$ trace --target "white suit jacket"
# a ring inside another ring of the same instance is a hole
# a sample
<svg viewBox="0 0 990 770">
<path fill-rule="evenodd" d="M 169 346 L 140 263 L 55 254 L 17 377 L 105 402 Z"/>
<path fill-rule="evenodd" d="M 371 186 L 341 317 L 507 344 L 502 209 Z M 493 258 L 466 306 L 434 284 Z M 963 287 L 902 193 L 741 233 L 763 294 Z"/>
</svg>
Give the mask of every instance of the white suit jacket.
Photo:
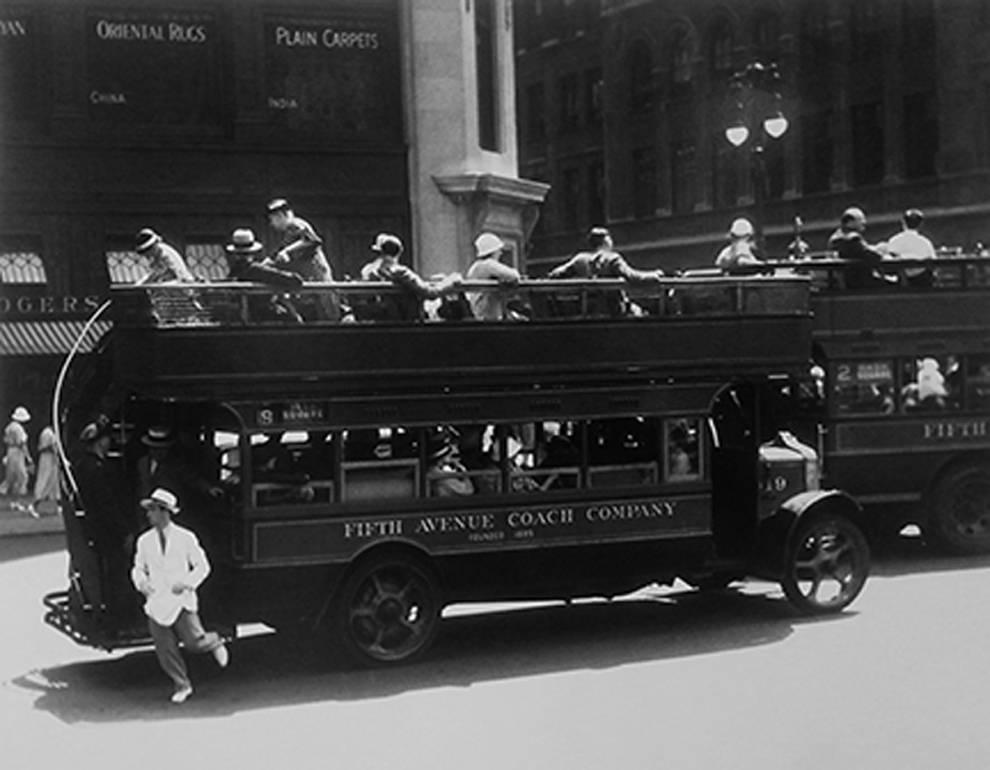
<svg viewBox="0 0 990 770">
<path fill-rule="evenodd" d="M 161 625 L 169 626 L 174 623 L 183 609 L 193 612 L 199 611 L 196 590 L 210 573 L 209 562 L 194 532 L 171 523 L 163 530 L 167 546 L 162 550 L 157 529 L 153 527 L 142 534 L 137 540 L 133 567 L 131 577 L 135 587 L 146 594 L 145 611 L 147 615 Z M 179 593 L 174 593 L 172 589 L 176 583 L 182 583 L 187 587 Z"/>
</svg>

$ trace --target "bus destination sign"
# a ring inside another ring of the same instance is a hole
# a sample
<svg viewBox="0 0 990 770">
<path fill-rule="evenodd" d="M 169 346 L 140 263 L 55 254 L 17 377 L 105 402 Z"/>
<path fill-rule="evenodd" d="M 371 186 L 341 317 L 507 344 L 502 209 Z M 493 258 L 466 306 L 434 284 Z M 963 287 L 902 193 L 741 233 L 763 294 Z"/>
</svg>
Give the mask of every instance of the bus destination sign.
<svg viewBox="0 0 990 770">
<path fill-rule="evenodd" d="M 303 401 L 294 401 L 285 403 L 267 404 L 257 409 L 255 415 L 256 425 L 260 427 L 298 426 L 313 422 L 323 422 L 326 418 L 327 410 L 325 402 Z"/>
</svg>

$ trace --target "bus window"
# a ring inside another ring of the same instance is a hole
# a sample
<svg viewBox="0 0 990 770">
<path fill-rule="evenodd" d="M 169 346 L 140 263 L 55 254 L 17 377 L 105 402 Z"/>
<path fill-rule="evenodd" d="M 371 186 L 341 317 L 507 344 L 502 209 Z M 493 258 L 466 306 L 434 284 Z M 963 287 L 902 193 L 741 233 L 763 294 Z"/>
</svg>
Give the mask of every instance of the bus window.
<svg viewBox="0 0 990 770">
<path fill-rule="evenodd" d="M 252 502 L 255 507 L 292 504 L 330 503 L 334 498 L 334 443 L 332 434 L 319 431 L 285 431 L 252 434 L 249 439 L 251 464 Z"/>
<path fill-rule="evenodd" d="M 345 501 L 369 501 L 387 499 L 412 499 L 417 497 L 419 486 L 419 442 L 417 432 L 403 427 L 381 427 L 377 428 L 344 431 L 343 460 L 341 464 L 341 499 Z"/>
<path fill-rule="evenodd" d="M 934 412 L 960 408 L 961 400 L 960 364 L 956 356 L 946 356 L 940 357 L 928 356 L 923 358 L 905 360 L 902 365 L 901 407 L 903 412 Z"/>
<path fill-rule="evenodd" d="M 835 366 L 834 386 L 836 410 L 840 413 L 875 414 L 889 414 L 895 411 L 894 392 L 894 368 L 892 362 L 888 360 L 841 362 Z"/>
<path fill-rule="evenodd" d="M 456 425 L 456 430 L 459 435 L 458 439 L 460 459 L 473 486 L 475 495 L 488 495 L 500 493 L 502 489 L 502 473 L 495 449 L 494 434 L 496 429 L 490 424 L 479 423 Z"/>
<path fill-rule="evenodd" d="M 990 355 L 976 355 L 968 357 L 966 369 L 966 376 L 967 404 L 969 409 L 985 409 L 990 407 Z"/>
<path fill-rule="evenodd" d="M 588 425 L 588 483 L 590 487 L 622 487 L 658 483 L 658 461 L 659 457 L 658 438 L 659 427 L 657 419 L 640 417 L 623 417 L 615 419 L 590 421 Z"/>
<path fill-rule="evenodd" d="M 703 472 L 701 449 L 701 418 L 683 418 L 675 420 L 669 420 L 665 422 L 664 441 L 666 477 L 667 481 L 689 481 L 701 479 Z"/>
</svg>

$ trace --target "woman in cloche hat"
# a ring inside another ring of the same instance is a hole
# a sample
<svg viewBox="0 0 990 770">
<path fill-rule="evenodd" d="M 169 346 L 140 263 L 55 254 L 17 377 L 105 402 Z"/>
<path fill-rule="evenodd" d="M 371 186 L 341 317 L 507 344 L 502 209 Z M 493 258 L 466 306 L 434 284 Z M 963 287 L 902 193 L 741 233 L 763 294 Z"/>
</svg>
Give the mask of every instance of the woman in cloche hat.
<svg viewBox="0 0 990 770">
<path fill-rule="evenodd" d="M 31 420 L 30 412 L 23 406 L 19 404 L 12 413 L 10 422 L 4 430 L 4 443 L 6 447 L 4 458 L 5 475 L 4 480 L 0 487 L 0 494 L 22 497 L 27 494 L 29 477 L 33 465 L 28 446 L 28 435 L 23 425 Z"/>
</svg>

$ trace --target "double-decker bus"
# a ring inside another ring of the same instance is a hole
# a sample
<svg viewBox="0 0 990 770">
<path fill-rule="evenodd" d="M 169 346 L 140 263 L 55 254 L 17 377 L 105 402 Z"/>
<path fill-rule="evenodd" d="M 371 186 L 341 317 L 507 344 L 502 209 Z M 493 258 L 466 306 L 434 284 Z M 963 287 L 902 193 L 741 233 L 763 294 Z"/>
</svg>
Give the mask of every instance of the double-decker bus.
<svg viewBox="0 0 990 770">
<path fill-rule="evenodd" d="M 856 290 L 841 287 L 842 261 L 836 260 L 809 261 L 800 268 L 813 276 L 814 357 L 819 367 L 823 411 L 814 415 L 814 424 L 822 428 L 821 445 L 826 481 L 848 491 L 869 508 L 873 523 L 883 531 L 915 523 L 938 545 L 959 553 L 990 553 L 990 259 L 960 253 L 932 261 L 888 259 L 879 268 L 890 280 L 906 269 L 930 269 L 933 280 L 928 288 L 917 288 L 900 281 L 880 281 Z"/>
<path fill-rule="evenodd" d="M 133 479 L 148 428 L 166 424 L 176 433 L 185 462 L 224 494 L 216 499 L 180 490 L 181 518 L 204 542 L 215 569 L 202 595 L 208 619 L 226 626 L 262 621 L 275 629 L 326 629 L 360 662 L 387 663 L 409 660 L 429 647 L 445 605 L 458 601 L 613 596 L 678 577 L 700 587 L 752 575 L 778 581 L 791 604 L 804 613 L 839 612 L 858 596 L 869 571 L 869 549 L 857 523 L 860 507 L 844 492 L 821 489 L 815 451 L 777 428 L 775 406 L 792 382 L 807 371 L 812 329 L 807 277 L 668 279 L 651 288 L 614 281 L 525 281 L 518 289 L 527 321 L 385 321 L 369 309 L 388 301 L 394 286 L 343 283 L 301 290 L 292 300 L 304 309 L 307 294 L 321 292 L 342 309 L 341 320 L 289 323 L 271 308 L 278 290 L 243 284 L 115 287 L 107 312 L 114 324 L 94 355 L 67 359 L 55 399 L 71 501 L 64 507 L 70 563 L 69 587 L 45 597 L 47 622 L 84 644 L 110 649 L 146 641 L 135 604 L 113 598 L 128 594 L 127 576 L 109 569 L 93 532 L 105 512 L 86 505 L 93 496 L 73 471 L 80 429 L 101 414 L 112 425 L 116 471 L 123 482 Z M 466 291 L 502 291 L 481 281 L 461 287 Z"/>
</svg>

